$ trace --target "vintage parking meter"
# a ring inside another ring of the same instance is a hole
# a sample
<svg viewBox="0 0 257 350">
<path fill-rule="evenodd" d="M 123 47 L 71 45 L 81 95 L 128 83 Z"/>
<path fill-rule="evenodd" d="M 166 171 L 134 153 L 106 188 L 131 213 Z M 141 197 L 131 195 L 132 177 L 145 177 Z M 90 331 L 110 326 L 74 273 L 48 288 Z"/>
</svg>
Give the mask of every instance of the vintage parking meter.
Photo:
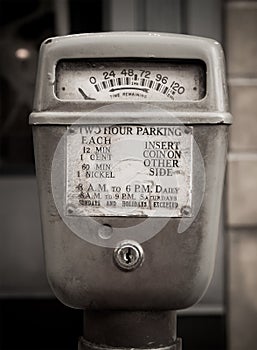
<svg viewBox="0 0 257 350">
<path fill-rule="evenodd" d="M 202 297 L 210 281 L 214 266 L 226 157 L 228 125 L 232 122 L 228 107 L 222 48 L 215 40 L 189 36 L 141 32 L 115 33 L 86 34 L 52 38 L 42 43 L 38 72 L 34 106 L 29 122 L 33 127 L 36 167 L 40 200 L 45 256 L 48 278 L 54 293 L 64 304 L 85 310 L 84 334 L 79 341 L 79 349 L 134 348 L 158 348 L 181 349 L 181 342 L 176 336 L 176 311 L 191 306 Z"/>
</svg>

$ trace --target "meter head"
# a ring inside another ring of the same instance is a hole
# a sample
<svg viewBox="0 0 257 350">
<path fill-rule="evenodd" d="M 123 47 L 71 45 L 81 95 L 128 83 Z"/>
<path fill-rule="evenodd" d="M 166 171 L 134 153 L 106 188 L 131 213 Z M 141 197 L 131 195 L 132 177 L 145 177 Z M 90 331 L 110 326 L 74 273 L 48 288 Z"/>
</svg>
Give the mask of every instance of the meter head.
<svg viewBox="0 0 257 350">
<path fill-rule="evenodd" d="M 137 102 L 154 103 L 162 107 L 182 111 L 192 111 L 192 107 L 197 110 L 223 112 L 227 110 L 224 76 L 222 69 L 223 54 L 220 45 L 214 40 L 183 35 L 156 33 L 138 32 L 116 33 L 87 34 L 77 35 L 49 39 L 42 43 L 34 109 L 38 111 L 55 110 L 69 111 L 71 105 L 74 112 L 82 112 L 93 106 L 101 105 L 105 102 L 111 103 L 122 102 L 132 103 Z"/>
<path fill-rule="evenodd" d="M 218 236 L 219 218 L 226 159 L 228 127 L 232 120 L 228 108 L 223 53 L 220 45 L 214 40 L 190 36 L 159 33 L 138 32 L 106 33 L 73 35 L 48 39 L 41 46 L 33 113 L 29 116 L 33 128 L 35 157 L 48 278 L 56 294 L 65 304 L 82 309 L 123 310 L 171 310 L 186 308 L 198 301 L 208 286 L 213 270 Z"/>
</svg>

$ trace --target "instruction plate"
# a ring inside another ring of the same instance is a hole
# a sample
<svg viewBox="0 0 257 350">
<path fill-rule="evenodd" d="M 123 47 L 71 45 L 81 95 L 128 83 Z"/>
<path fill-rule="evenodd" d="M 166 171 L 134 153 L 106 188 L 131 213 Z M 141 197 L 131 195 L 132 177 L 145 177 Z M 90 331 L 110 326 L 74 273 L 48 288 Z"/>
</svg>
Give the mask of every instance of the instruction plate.
<svg viewBox="0 0 257 350">
<path fill-rule="evenodd" d="M 192 195 L 192 169 L 193 127 L 180 125 L 168 126 L 114 125 L 110 126 L 106 125 L 84 126 L 85 125 L 68 127 L 67 131 L 66 146 L 67 150 L 66 175 L 66 215 L 85 216 L 124 216 L 147 217 L 191 217 Z"/>
</svg>

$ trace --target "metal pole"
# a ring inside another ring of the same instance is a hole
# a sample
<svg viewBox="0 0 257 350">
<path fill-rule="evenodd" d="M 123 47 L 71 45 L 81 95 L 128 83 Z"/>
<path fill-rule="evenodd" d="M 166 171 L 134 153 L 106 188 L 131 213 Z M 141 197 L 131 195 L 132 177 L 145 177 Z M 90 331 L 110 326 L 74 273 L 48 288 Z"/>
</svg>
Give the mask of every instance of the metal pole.
<svg viewBox="0 0 257 350">
<path fill-rule="evenodd" d="M 181 350 L 181 340 L 176 337 L 176 311 L 84 311 L 84 334 L 79 340 L 78 350 L 100 350 L 118 348 L 122 349 L 126 348 L 141 349 L 154 349 L 177 350 Z"/>
<path fill-rule="evenodd" d="M 70 33 L 70 20 L 69 7 L 68 0 L 54 0 L 55 20 L 55 29 L 56 35 L 66 35 Z"/>
</svg>

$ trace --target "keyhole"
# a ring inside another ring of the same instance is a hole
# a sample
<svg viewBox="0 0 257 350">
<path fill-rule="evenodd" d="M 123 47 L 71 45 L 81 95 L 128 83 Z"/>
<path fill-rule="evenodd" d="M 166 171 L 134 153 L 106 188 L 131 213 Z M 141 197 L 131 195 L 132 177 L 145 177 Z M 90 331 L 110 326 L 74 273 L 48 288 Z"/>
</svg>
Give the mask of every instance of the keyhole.
<svg viewBox="0 0 257 350">
<path fill-rule="evenodd" d="M 127 264 L 129 264 L 133 261 L 132 260 L 131 248 L 128 248 L 125 254 L 125 260 Z"/>
<path fill-rule="evenodd" d="M 133 270 L 142 264 L 143 260 L 143 251 L 140 245 L 136 242 L 132 241 L 132 243 L 128 242 L 122 242 L 120 246 L 117 247 L 114 251 L 114 260 L 118 267 L 122 269 L 127 271 L 131 271 Z"/>
</svg>

